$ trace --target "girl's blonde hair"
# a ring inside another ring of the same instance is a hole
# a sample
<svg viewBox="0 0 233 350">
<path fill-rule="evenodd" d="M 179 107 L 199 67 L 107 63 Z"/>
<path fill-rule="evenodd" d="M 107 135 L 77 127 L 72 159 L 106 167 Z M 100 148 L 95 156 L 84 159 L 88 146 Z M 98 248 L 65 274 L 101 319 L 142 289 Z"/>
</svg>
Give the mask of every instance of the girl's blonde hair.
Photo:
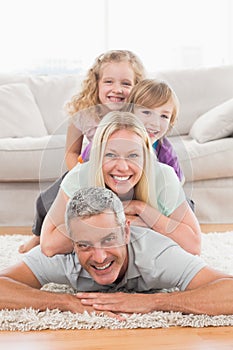
<svg viewBox="0 0 233 350">
<path fill-rule="evenodd" d="M 176 121 L 179 109 L 179 102 L 177 96 L 173 90 L 166 82 L 154 79 L 144 79 L 137 84 L 137 86 L 134 86 L 129 95 L 127 99 L 127 103 L 124 109 L 134 113 L 134 109 L 135 105 L 146 108 L 151 109 L 161 106 L 166 103 L 171 101 L 174 105 L 170 122 L 170 127 L 173 127 Z"/>
<path fill-rule="evenodd" d="M 138 57 L 132 52 L 127 50 L 112 50 L 98 56 L 92 66 L 88 71 L 85 79 L 82 84 L 82 90 L 77 94 L 72 97 L 71 101 L 66 104 L 66 108 L 69 114 L 72 116 L 79 111 L 100 104 L 98 87 L 98 83 L 101 76 L 103 67 L 106 63 L 115 62 L 120 62 L 124 61 L 129 63 L 133 70 L 135 75 L 135 79 L 134 83 L 136 84 L 140 81 L 145 77 L 145 71 L 142 63 Z"/>
<path fill-rule="evenodd" d="M 143 154 L 144 158 L 142 175 L 139 181 L 135 187 L 135 193 L 134 191 L 135 198 L 149 204 L 155 208 L 157 208 L 157 204 L 155 182 L 156 157 L 155 157 L 148 134 L 142 122 L 133 114 L 129 112 L 113 111 L 105 115 L 105 117 L 101 120 L 95 133 L 91 149 L 90 158 L 90 163 L 91 171 L 89 175 L 90 177 L 90 186 L 96 186 L 105 187 L 104 178 L 102 168 L 106 145 L 110 136 L 117 131 L 124 129 L 134 132 L 143 140 Z"/>
</svg>

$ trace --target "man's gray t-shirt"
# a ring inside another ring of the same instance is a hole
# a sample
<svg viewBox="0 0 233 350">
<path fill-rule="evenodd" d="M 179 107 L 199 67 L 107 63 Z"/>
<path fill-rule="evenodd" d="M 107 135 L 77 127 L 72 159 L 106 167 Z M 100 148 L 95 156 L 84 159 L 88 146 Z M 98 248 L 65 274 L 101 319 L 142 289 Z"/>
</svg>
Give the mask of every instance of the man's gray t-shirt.
<svg viewBox="0 0 233 350">
<path fill-rule="evenodd" d="M 41 251 L 39 245 L 24 255 L 23 260 L 32 271 L 41 284 L 44 285 L 51 282 L 61 284 L 66 284 L 78 291 L 104 291 L 113 292 L 121 290 L 125 291 L 144 292 L 154 290 L 177 288 L 184 291 L 193 277 L 207 264 L 199 257 L 188 253 L 172 240 L 152 230 L 140 227 L 131 227 L 131 239 L 128 245 L 129 261 L 128 268 L 124 277 L 119 283 L 114 283 L 110 285 L 100 285 L 94 281 L 87 271 L 83 269 L 79 262 L 78 257 L 75 253 L 67 254 L 59 254 L 52 257 L 46 257 Z"/>
</svg>

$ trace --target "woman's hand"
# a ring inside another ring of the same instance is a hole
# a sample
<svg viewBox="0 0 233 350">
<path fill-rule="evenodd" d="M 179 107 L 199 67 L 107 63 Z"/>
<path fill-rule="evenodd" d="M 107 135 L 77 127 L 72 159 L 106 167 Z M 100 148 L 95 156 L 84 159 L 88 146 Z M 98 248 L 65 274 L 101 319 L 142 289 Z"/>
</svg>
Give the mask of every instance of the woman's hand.
<svg viewBox="0 0 233 350">
<path fill-rule="evenodd" d="M 137 226 L 141 226 L 150 228 L 155 231 L 174 240 L 177 243 L 185 250 L 195 255 L 200 255 L 201 247 L 201 231 L 197 219 L 186 201 L 185 201 L 168 216 L 163 215 L 159 210 L 150 206 L 150 205 L 138 200 L 132 200 L 123 202 L 126 217 L 130 220 L 132 225 Z"/>
<path fill-rule="evenodd" d="M 145 209 L 146 205 L 147 204 L 139 200 L 132 200 L 130 201 L 123 201 L 124 210 L 126 215 L 135 216 L 140 216 L 141 212 Z"/>
<path fill-rule="evenodd" d="M 140 212 L 140 206 L 143 207 L 144 207 L 144 203 L 142 201 L 136 200 L 132 200 L 130 201 L 125 201 L 123 202 L 124 210 L 126 217 L 126 219 L 130 221 L 131 225 L 136 226 L 144 227 L 148 227 L 147 223 L 141 218 L 139 214 Z"/>
</svg>

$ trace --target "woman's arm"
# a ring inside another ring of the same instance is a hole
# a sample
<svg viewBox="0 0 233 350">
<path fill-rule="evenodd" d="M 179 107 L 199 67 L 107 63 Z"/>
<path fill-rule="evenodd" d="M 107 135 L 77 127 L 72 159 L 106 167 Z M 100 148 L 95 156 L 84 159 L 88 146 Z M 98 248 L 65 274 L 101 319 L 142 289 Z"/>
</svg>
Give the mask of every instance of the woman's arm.
<svg viewBox="0 0 233 350">
<path fill-rule="evenodd" d="M 172 239 L 177 243 L 185 250 L 195 255 L 197 254 L 200 255 L 201 249 L 201 230 L 197 219 L 186 201 L 183 202 L 178 208 L 174 210 L 172 214 L 168 217 L 164 215 L 158 210 L 143 202 L 138 200 L 133 200 L 124 204 L 125 210 L 126 215 L 134 215 L 139 216 L 142 221 L 150 228 Z M 135 226 L 138 221 L 138 218 L 135 222 L 131 220 L 131 224 Z"/>
<path fill-rule="evenodd" d="M 65 157 L 66 163 L 68 170 L 70 170 L 76 165 L 78 161 L 78 157 L 81 153 L 83 139 L 83 135 L 81 131 L 75 127 L 75 126 L 72 122 L 68 127 L 67 131 L 66 140 L 66 152 Z"/>
<path fill-rule="evenodd" d="M 68 201 L 69 197 L 66 195 L 62 189 L 60 189 L 56 198 L 54 202 L 48 212 L 43 223 L 41 233 L 40 241 L 41 249 L 44 254 L 48 256 L 52 256 L 56 254 L 62 254 L 71 252 L 73 249 L 72 243 L 66 231 L 65 224 L 65 215 L 66 205 Z"/>
</svg>

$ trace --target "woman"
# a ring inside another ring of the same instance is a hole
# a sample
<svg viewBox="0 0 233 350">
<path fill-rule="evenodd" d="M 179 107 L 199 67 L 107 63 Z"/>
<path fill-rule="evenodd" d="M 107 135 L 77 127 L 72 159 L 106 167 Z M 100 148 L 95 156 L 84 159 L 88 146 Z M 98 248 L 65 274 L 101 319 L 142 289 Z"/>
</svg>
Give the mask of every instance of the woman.
<svg viewBox="0 0 233 350">
<path fill-rule="evenodd" d="M 107 114 L 100 123 L 94 137 L 89 162 L 78 165 L 72 169 L 62 182 L 60 191 L 45 220 L 41 235 L 41 246 L 44 253 L 49 256 L 59 253 L 65 253 L 72 250 L 72 244 L 66 236 L 64 221 L 64 215 L 67 201 L 79 187 L 96 186 L 106 186 L 116 193 L 124 203 L 126 217 L 131 220 L 131 225 L 150 227 L 155 231 L 169 237 L 175 241 L 184 249 L 193 254 L 200 254 L 200 228 L 196 218 L 186 201 L 183 190 L 173 169 L 167 165 L 157 162 L 153 152 L 150 140 L 145 128 L 141 121 L 131 113 L 115 111 Z"/>
</svg>

